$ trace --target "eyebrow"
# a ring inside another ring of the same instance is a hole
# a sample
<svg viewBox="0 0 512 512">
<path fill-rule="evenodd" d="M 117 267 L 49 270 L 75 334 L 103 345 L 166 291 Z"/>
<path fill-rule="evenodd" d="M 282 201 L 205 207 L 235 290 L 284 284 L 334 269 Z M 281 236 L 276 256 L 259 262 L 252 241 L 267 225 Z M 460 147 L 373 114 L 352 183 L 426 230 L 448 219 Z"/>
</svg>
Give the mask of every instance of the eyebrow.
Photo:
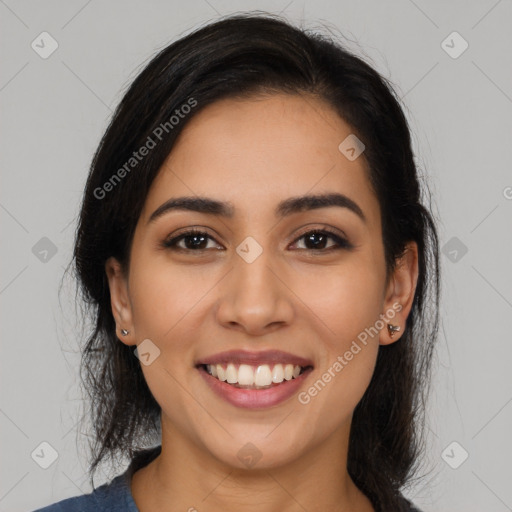
<svg viewBox="0 0 512 512">
<path fill-rule="evenodd" d="M 345 208 L 353 212 L 364 222 L 366 222 L 366 218 L 362 210 L 357 203 L 345 195 L 338 193 L 330 193 L 326 194 L 308 195 L 289 198 L 279 203 L 275 210 L 275 216 L 282 218 L 303 211 L 335 206 Z M 179 210 L 195 211 L 200 213 L 220 216 L 226 218 L 232 218 L 234 214 L 235 210 L 232 203 L 220 201 L 208 197 L 192 196 L 170 198 L 154 211 L 147 222 L 147 224 L 154 222 L 165 214 L 172 211 Z"/>
</svg>

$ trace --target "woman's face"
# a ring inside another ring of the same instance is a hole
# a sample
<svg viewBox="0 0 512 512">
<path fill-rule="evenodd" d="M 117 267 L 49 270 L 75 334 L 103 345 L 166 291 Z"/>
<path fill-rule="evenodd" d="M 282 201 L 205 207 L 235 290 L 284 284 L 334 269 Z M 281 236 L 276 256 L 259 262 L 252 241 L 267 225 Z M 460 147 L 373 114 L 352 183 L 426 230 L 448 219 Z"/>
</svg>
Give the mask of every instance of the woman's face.
<svg viewBox="0 0 512 512">
<path fill-rule="evenodd" d="M 379 205 L 367 178 L 364 158 L 349 149 L 351 129 L 329 106 L 312 97 L 278 94 L 261 98 L 217 101 L 197 114 L 185 128 L 150 189 L 133 238 L 129 271 L 124 279 L 115 260 L 107 261 L 113 308 L 118 327 L 131 331 L 120 339 L 128 345 L 140 344 L 141 366 L 149 388 L 162 409 L 162 434 L 179 440 L 203 455 L 242 469 L 256 461 L 259 467 L 272 467 L 296 460 L 313 448 L 348 439 L 352 413 L 368 386 L 373 372 L 379 345 L 394 342 L 402 332 L 390 339 L 385 320 L 404 328 L 416 281 L 416 264 L 413 256 L 386 284 L 386 277 Z M 167 201 L 185 198 L 209 201 L 189 203 L 189 208 L 160 209 Z M 294 201 L 302 198 L 335 194 L 329 205 L 315 200 Z M 261 383 L 262 388 L 240 388 L 237 381 Z M 299 377 L 291 378 L 289 364 L 301 366 Z M 179 237 L 193 228 L 200 234 Z"/>
</svg>

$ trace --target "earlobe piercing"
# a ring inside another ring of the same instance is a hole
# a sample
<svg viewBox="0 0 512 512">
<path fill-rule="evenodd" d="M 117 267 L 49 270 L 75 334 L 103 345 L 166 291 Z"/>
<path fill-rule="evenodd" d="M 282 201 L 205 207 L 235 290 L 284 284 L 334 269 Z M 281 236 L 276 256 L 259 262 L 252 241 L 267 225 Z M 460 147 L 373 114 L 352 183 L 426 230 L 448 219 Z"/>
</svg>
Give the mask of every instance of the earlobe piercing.
<svg viewBox="0 0 512 512">
<path fill-rule="evenodd" d="M 401 327 L 400 326 L 396 326 L 388 323 L 387 328 L 388 328 L 388 332 L 391 338 L 394 336 L 395 332 L 396 332 L 400 331 Z"/>
<path fill-rule="evenodd" d="M 125 329 L 121 329 L 121 333 L 124 337 L 125 336 L 129 334 L 129 331 Z"/>
</svg>

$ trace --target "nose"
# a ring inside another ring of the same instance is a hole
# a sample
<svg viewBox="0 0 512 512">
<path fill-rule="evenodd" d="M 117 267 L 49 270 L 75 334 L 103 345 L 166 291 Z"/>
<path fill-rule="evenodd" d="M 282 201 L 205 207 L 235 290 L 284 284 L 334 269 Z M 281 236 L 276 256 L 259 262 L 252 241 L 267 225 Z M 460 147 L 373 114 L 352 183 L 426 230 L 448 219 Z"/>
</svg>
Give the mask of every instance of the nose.
<svg viewBox="0 0 512 512">
<path fill-rule="evenodd" d="M 282 268 L 267 257 L 266 250 L 253 262 L 249 263 L 237 255 L 234 256 L 234 267 L 225 279 L 221 290 L 222 295 L 217 308 L 217 320 L 221 325 L 233 329 L 237 329 L 251 335 L 262 335 L 273 331 L 291 323 L 294 315 L 293 299 L 293 293 L 286 283 L 286 277 Z"/>
</svg>

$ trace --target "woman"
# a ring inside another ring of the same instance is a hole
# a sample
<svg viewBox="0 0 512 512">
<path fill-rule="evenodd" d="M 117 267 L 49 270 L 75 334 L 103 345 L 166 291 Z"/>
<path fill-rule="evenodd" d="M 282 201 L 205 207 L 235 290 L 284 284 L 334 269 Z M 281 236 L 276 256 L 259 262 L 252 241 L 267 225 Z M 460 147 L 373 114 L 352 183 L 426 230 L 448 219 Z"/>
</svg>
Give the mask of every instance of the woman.
<svg viewBox="0 0 512 512">
<path fill-rule="evenodd" d="M 417 511 L 400 493 L 421 463 L 423 407 L 438 324 L 439 272 L 437 232 L 430 212 L 423 206 L 407 122 L 390 85 L 374 69 L 330 39 L 303 31 L 273 16 L 243 15 L 219 20 L 179 40 L 160 52 L 136 78 L 116 111 L 95 155 L 86 187 L 73 255 L 83 295 L 96 321 L 83 354 L 86 387 L 91 397 L 94 432 L 91 477 L 101 461 L 127 455 L 132 461 L 127 471 L 87 495 L 69 499 L 40 510 L 199 510 L 306 510 Z"/>
</svg>

